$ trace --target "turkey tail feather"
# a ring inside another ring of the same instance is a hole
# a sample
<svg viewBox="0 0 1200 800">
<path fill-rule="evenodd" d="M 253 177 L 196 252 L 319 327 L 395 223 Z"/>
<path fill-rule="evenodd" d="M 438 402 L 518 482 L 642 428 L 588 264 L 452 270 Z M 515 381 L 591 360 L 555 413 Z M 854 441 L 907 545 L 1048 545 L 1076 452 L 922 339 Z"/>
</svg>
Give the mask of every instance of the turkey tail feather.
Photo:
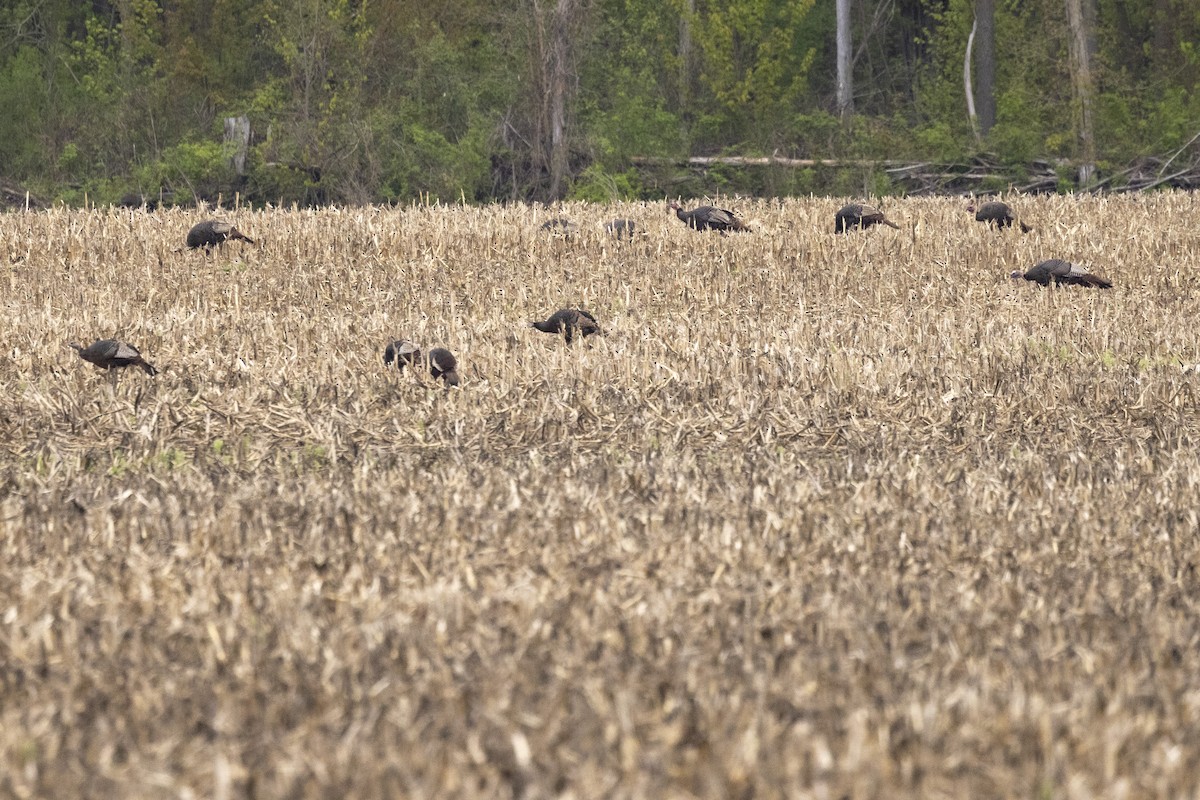
<svg viewBox="0 0 1200 800">
<path fill-rule="evenodd" d="M 1107 289 L 1112 288 L 1112 283 L 1108 279 L 1098 276 L 1090 274 L 1083 274 L 1081 275 L 1070 275 L 1060 281 L 1063 283 L 1093 288 Z"/>
</svg>

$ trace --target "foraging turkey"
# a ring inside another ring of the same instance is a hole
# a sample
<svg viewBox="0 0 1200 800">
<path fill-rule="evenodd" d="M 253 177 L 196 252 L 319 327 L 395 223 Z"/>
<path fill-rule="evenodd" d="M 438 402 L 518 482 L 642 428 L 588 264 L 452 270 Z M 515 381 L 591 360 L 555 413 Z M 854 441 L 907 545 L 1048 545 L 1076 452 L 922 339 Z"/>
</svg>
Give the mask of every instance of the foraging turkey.
<svg viewBox="0 0 1200 800">
<path fill-rule="evenodd" d="M 632 239 L 635 233 L 636 227 L 634 220 L 624 219 L 616 219 L 604 224 L 604 228 L 607 233 L 614 236 L 619 239 Z"/>
<path fill-rule="evenodd" d="M 80 357 L 100 368 L 109 370 L 131 366 L 139 366 L 148 374 L 152 376 L 157 374 L 158 370 L 143 358 L 137 348 L 127 343 L 111 339 L 100 339 L 85 348 L 77 342 L 71 342 L 66 345 L 76 350 Z"/>
<path fill-rule="evenodd" d="M 544 333 L 561 334 L 569 345 L 576 334 L 585 337 L 599 332 L 599 327 L 593 315 L 585 310 L 565 308 L 554 312 L 547 320 L 531 322 L 530 326 Z"/>
<path fill-rule="evenodd" d="M 186 242 L 187 248 L 194 249 L 202 247 L 206 250 L 223 243 L 228 239 L 241 240 L 254 245 L 254 241 L 242 233 L 233 224 L 219 220 L 205 220 L 193 226 L 187 234 Z"/>
<path fill-rule="evenodd" d="M 860 228 L 864 229 L 876 224 L 883 224 L 899 230 L 899 226 L 887 219 L 883 213 L 874 207 L 869 205 L 852 203 L 844 206 L 837 212 L 835 219 L 835 233 L 845 233 L 854 228 Z"/>
<path fill-rule="evenodd" d="M 390 366 L 394 363 L 398 369 L 402 369 L 406 366 L 413 366 L 420 359 L 421 351 L 417 345 L 407 340 L 400 339 L 389 343 L 385 349 L 383 358 L 385 365 Z"/>
<path fill-rule="evenodd" d="M 716 230 L 723 233 L 727 231 L 752 231 L 731 211 L 711 206 L 702 206 L 687 212 L 676 202 L 668 202 L 668 210 L 674 210 L 677 217 L 690 228 L 697 230 Z"/>
<path fill-rule="evenodd" d="M 433 377 L 443 379 L 448 386 L 458 386 L 460 382 L 457 370 L 457 360 L 451 352 L 444 348 L 439 347 L 432 349 L 429 353 L 429 360 L 430 372 Z"/>
<path fill-rule="evenodd" d="M 994 224 L 1001 230 L 1012 226 L 1015 220 L 1010 206 L 1000 201 L 989 201 L 976 208 L 974 204 L 968 204 L 966 211 L 975 213 L 975 219 L 990 225 Z M 1020 229 L 1024 233 L 1032 232 L 1032 228 L 1023 222 L 1019 222 Z"/>
<path fill-rule="evenodd" d="M 578 231 L 578 225 L 566 218 L 558 217 L 547 221 L 540 226 L 542 231 L 561 236 L 569 236 Z"/>
<path fill-rule="evenodd" d="M 1106 278 L 1088 273 L 1081 267 L 1060 259 L 1049 259 L 1041 262 L 1023 273 L 1017 269 L 1009 275 L 1014 280 L 1022 278 L 1047 287 L 1052 280 L 1057 285 L 1074 285 L 1104 289 L 1112 288 L 1112 283 Z"/>
</svg>

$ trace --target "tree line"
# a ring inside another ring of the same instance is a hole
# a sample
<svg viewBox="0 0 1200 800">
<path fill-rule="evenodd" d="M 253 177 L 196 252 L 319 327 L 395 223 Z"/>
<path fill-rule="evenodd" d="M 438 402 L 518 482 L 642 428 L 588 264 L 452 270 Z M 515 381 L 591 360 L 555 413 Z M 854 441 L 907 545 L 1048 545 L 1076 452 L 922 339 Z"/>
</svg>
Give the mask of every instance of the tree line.
<svg viewBox="0 0 1200 800">
<path fill-rule="evenodd" d="M 909 159 L 953 163 L 982 158 L 1005 167 L 995 183 L 1011 182 L 1034 162 L 1050 165 L 1061 189 L 1110 180 L 1140 156 L 1173 154 L 1177 164 L 1200 162 L 1200 5 L 1191 0 L 514 0 L 418 4 L 395 0 L 12 0 L 0 10 L 0 153 L 0 181 L 27 188 L 45 201 L 190 203 L 238 194 L 249 202 L 290 204 L 643 198 L 723 192 L 884 194 L 898 188 L 880 162 Z M 695 165 L 688 156 L 736 156 Z"/>
</svg>

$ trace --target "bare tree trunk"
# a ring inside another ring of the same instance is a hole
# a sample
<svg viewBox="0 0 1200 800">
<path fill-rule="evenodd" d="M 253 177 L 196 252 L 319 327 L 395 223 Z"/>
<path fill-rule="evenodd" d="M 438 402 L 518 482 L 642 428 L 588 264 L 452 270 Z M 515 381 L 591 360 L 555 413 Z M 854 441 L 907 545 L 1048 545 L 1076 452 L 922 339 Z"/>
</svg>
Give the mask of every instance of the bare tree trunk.
<svg viewBox="0 0 1200 800">
<path fill-rule="evenodd" d="M 250 120 L 246 116 L 224 118 L 224 143 L 230 154 L 230 164 L 235 174 L 240 177 L 246 175 L 245 166 L 251 134 Z"/>
<path fill-rule="evenodd" d="M 545 13 L 539 0 L 531 0 L 532 17 L 530 51 L 530 66 L 532 81 L 530 92 L 534 110 L 530 119 L 532 129 L 526 143 L 529 147 L 531 172 L 530 181 L 539 197 L 543 187 L 544 176 L 548 175 L 550 170 L 549 124 L 552 77 L 552 60 L 549 54 L 550 49 L 547 32 L 547 19 L 549 15 Z"/>
<path fill-rule="evenodd" d="M 977 72 L 977 92 L 979 123 L 982 133 L 985 138 L 995 123 L 996 109 L 995 82 L 996 59 L 995 50 L 995 0 L 976 0 L 975 19 L 978 26 L 978 47 L 976 60 Z"/>
<path fill-rule="evenodd" d="M 1096 17 L 1095 0 L 1066 0 L 1069 51 L 1070 55 L 1080 153 L 1079 183 L 1082 188 L 1090 183 L 1095 172 L 1096 155 L 1093 122 L 1093 113 L 1095 90 L 1091 63 L 1095 48 L 1095 21 Z"/>
<path fill-rule="evenodd" d="M 837 84 L 837 105 L 839 115 L 844 118 L 853 112 L 852 46 L 851 35 L 851 0 L 837 0 L 836 7 Z"/>
<path fill-rule="evenodd" d="M 680 119 L 683 129 L 681 133 L 686 137 L 688 123 L 690 119 L 689 111 L 691 104 L 693 81 L 692 39 L 691 30 L 691 23 L 695 15 L 695 0 L 685 0 L 685 8 L 680 20 L 679 37 L 679 58 L 680 64 L 679 87 L 679 106 L 681 110 Z"/>
<path fill-rule="evenodd" d="M 1194 80 L 1182 76 L 1179 71 L 1183 61 L 1180 57 L 1180 37 L 1186 37 L 1185 9 L 1189 9 L 1194 0 L 1155 0 L 1152 15 L 1152 45 L 1150 57 L 1155 73 L 1154 80 L 1161 81 L 1173 75 L 1182 78 L 1181 84 L 1190 90 L 1195 87 Z"/>
<path fill-rule="evenodd" d="M 550 115 L 550 179 L 549 194 L 552 199 L 559 199 L 563 196 L 569 164 L 569 149 L 567 137 L 567 101 L 572 87 L 571 52 L 571 29 L 577 7 L 576 0 L 558 0 L 553 17 L 551 36 Z"/>
<path fill-rule="evenodd" d="M 1171 58 L 1175 37 L 1175 29 L 1173 23 L 1174 18 L 1169 0 L 1155 0 L 1152 20 L 1153 30 L 1153 49 L 1156 57 L 1165 60 Z"/>
</svg>

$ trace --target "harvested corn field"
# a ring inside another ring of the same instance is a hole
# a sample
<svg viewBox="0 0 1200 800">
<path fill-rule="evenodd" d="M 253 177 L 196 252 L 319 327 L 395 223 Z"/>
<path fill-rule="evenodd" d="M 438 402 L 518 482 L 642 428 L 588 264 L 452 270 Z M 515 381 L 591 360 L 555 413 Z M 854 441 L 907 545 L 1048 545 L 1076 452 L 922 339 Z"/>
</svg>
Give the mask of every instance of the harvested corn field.
<svg viewBox="0 0 1200 800">
<path fill-rule="evenodd" d="M 3 354 L 0 369 L 0 796 L 167 798 L 1181 797 L 1200 792 L 1200 503 L 1200 239 L 1195 195 L 1168 193 L 1123 198 L 1007 197 L 1034 232 L 998 231 L 976 222 L 957 198 L 883 203 L 891 227 L 834 234 L 834 214 L 848 199 L 723 202 L 753 229 L 727 236 L 689 229 L 662 205 L 260 211 L 223 214 L 251 239 L 188 252 L 182 245 L 198 214 L 116 211 L 11 213 L 0 230 Z M 1042 286 L 1008 277 L 1050 257 L 1071 260 L 1113 281 L 1113 289 Z M 106 338 L 129 342 L 159 369 L 108 374 L 63 345 Z M 384 365 L 384 347 L 399 340 L 456 355 L 459 386 L 434 378 L 420 358 Z M 570 343 L 529 327 L 561 307 L 590 310 L 601 331 Z M 604 232 L 615 217 L 637 223 L 631 240 Z M 559 215 L 579 226 L 565 237 L 540 228 Z"/>
</svg>

